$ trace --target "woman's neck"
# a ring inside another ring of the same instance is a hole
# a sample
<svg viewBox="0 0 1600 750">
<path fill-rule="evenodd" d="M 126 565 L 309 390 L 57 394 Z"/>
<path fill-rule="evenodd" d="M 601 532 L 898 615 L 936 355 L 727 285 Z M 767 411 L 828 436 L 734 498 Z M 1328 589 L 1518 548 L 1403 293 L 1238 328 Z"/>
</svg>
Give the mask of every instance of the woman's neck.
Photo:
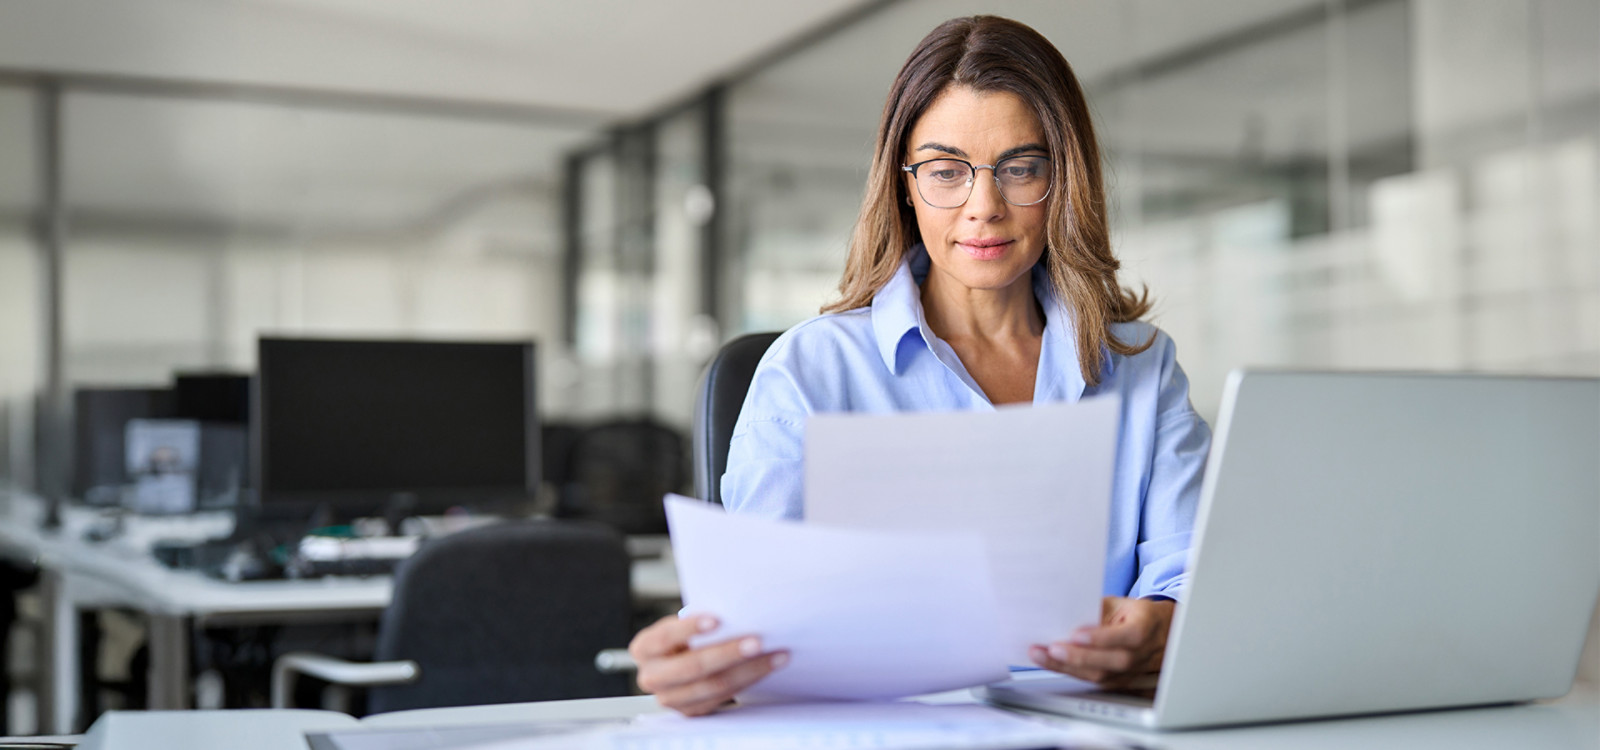
<svg viewBox="0 0 1600 750">
<path fill-rule="evenodd" d="M 1030 275 L 1025 275 L 1009 286 L 999 289 L 975 289 L 966 287 L 932 269 L 921 287 L 921 300 L 927 322 L 937 336 L 947 341 L 984 341 L 998 343 L 1010 340 L 1036 340 L 1042 336 L 1045 321 L 1040 306 L 1033 293 Z"/>
</svg>

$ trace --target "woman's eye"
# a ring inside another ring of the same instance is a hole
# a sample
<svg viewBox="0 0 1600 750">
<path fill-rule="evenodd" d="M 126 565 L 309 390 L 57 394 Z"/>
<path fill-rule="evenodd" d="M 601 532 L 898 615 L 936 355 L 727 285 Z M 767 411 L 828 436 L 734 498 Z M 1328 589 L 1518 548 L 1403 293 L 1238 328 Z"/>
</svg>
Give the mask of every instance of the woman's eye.
<svg viewBox="0 0 1600 750">
<path fill-rule="evenodd" d="M 952 169 L 941 169 L 930 172 L 929 176 L 936 180 L 946 182 L 954 182 L 960 179 L 960 174 L 958 170 Z"/>
<path fill-rule="evenodd" d="M 1003 172 L 1004 177 L 1012 179 L 1026 179 L 1038 176 L 1038 169 L 1031 165 L 1008 165 Z"/>
</svg>

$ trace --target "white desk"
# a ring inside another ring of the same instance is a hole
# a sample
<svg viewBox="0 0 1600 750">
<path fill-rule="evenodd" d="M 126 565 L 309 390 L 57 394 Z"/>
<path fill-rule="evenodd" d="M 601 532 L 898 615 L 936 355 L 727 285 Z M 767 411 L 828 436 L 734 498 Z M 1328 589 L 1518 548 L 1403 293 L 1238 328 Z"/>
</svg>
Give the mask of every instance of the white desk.
<svg viewBox="0 0 1600 750">
<path fill-rule="evenodd" d="M 0 554 L 35 564 L 41 572 L 41 590 L 45 608 L 45 685 L 40 694 L 41 731 L 65 733 L 79 730 L 79 610 L 124 606 L 149 616 L 149 699 L 152 710 L 189 708 L 190 641 L 194 627 L 374 620 L 391 600 L 393 582 L 389 576 L 362 578 L 336 577 L 232 583 L 208 577 L 197 571 L 165 568 L 148 553 L 149 543 L 158 538 L 203 538 L 225 536 L 231 529 L 231 516 L 218 514 L 169 519 L 144 519 L 127 534 L 101 544 L 83 541 L 83 533 L 95 514 L 69 508 L 60 530 L 46 534 L 38 528 L 45 506 L 37 497 L 0 490 Z M 631 574 L 635 596 L 643 602 L 675 600 L 679 591 L 671 558 L 636 560 Z"/>
<path fill-rule="evenodd" d="M 1600 693 L 1591 686 L 1582 686 L 1561 700 L 1524 705 L 1174 733 L 1144 733 L 1105 728 L 1152 750 L 1343 750 L 1502 750 L 1506 748 L 1540 748 L 1544 750 L 1593 750 L 1600 747 Z M 496 725 L 582 719 L 620 719 L 660 710 L 649 696 L 406 711 L 355 720 L 332 713 L 297 711 L 182 712 L 116 715 L 90 732 L 96 750 L 155 747 L 183 750 L 222 736 L 234 750 L 304 750 L 303 731 L 340 731 L 361 728 L 381 729 Z M 965 691 L 927 697 L 927 702 L 963 702 L 972 700 Z"/>
</svg>

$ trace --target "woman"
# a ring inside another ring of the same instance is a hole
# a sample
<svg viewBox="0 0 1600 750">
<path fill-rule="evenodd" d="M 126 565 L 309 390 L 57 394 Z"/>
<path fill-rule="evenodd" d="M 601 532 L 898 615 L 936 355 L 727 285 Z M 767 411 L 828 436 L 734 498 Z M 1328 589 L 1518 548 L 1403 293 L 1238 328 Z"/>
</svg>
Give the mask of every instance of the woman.
<svg viewBox="0 0 1600 750">
<path fill-rule="evenodd" d="M 1012 20 L 982 16 L 952 20 L 936 28 L 913 52 L 891 87 L 877 138 L 875 158 L 837 302 L 777 339 L 759 365 L 737 423 L 722 484 L 728 510 L 797 519 L 801 515 L 802 429 L 806 415 L 823 412 L 988 409 L 1003 403 L 1073 401 L 1092 395 L 1121 394 L 1123 414 L 1113 493 L 1102 624 L 1030 650 L 1036 664 L 1112 687 L 1151 687 L 1160 664 L 1176 600 L 1182 599 L 1189 534 L 1211 432 L 1188 403 L 1187 382 L 1166 335 L 1140 319 L 1150 304 L 1120 287 L 1109 243 L 1098 148 L 1080 86 L 1060 53 L 1036 31 Z M 718 627 L 714 616 L 669 617 L 640 632 L 632 644 L 641 686 L 669 707 L 691 715 L 709 712 L 787 661 L 787 653 L 765 651 L 757 635 L 690 650 L 688 639 Z"/>
</svg>

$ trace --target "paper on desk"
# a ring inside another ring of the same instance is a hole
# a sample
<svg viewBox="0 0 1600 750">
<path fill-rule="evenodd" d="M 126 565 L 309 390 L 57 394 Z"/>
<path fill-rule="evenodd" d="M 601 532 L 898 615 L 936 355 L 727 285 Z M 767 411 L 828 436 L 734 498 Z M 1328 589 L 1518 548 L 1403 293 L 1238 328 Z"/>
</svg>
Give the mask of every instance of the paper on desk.
<svg viewBox="0 0 1600 750">
<path fill-rule="evenodd" d="M 1120 743 L 1108 745 L 1097 742 L 1108 735 L 1098 730 L 1051 725 L 981 705 L 927 705 L 911 702 L 864 702 L 850 703 L 772 705 L 740 707 L 697 719 L 671 714 L 640 717 L 631 726 L 576 734 L 525 738 L 472 746 L 474 750 L 921 750 L 940 748 L 946 750 L 1063 747 L 1096 740 L 1096 747 L 1124 747 Z"/>
<path fill-rule="evenodd" d="M 518 724 L 475 724 L 432 727 L 396 727 L 374 728 L 362 727 L 330 732 L 308 732 L 305 736 L 310 750 L 460 750 L 490 746 L 526 747 L 538 740 L 537 747 L 545 748 L 565 742 L 574 747 L 600 744 L 593 741 L 604 736 L 604 731 L 626 726 L 627 721 L 620 720 L 563 720 Z"/>
<path fill-rule="evenodd" d="M 805 429 L 805 515 L 807 523 L 873 531 L 975 531 L 987 538 L 1006 656 L 1014 664 L 1028 664 L 1027 646 L 1065 638 L 1075 627 L 1099 623 L 1114 458 L 1118 441 L 1120 398 L 1108 396 L 1072 403 L 1000 408 L 992 412 L 820 415 L 808 419 Z"/>
<path fill-rule="evenodd" d="M 697 719 L 665 714 L 643 717 L 614 736 L 612 747 L 622 750 L 681 750 L 687 746 L 700 750 L 879 750 L 940 748 L 945 750 L 1058 747 L 1074 746 L 1090 737 L 1101 737 L 1101 732 L 1051 725 L 982 705 L 928 705 L 912 702 L 862 702 L 858 703 L 802 704 L 741 707 Z"/>
<path fill-rule="evenodd" d="M 700 501 L 669 495 L 666 508 L 685 611 L 716 614 L 723 626 L 699 641 L 710 642 L 750 634 L 760 635 L 767 649 L 789 649 L 791 661 L 740 698 L 747 700 L 798 698 L 873 699 L 942 691 L 1006 678 L 987 554 L 980 536 L 968 533 L 899 533 L 830 529 L 798 523 L 732 515 Z"/>
</svg>

